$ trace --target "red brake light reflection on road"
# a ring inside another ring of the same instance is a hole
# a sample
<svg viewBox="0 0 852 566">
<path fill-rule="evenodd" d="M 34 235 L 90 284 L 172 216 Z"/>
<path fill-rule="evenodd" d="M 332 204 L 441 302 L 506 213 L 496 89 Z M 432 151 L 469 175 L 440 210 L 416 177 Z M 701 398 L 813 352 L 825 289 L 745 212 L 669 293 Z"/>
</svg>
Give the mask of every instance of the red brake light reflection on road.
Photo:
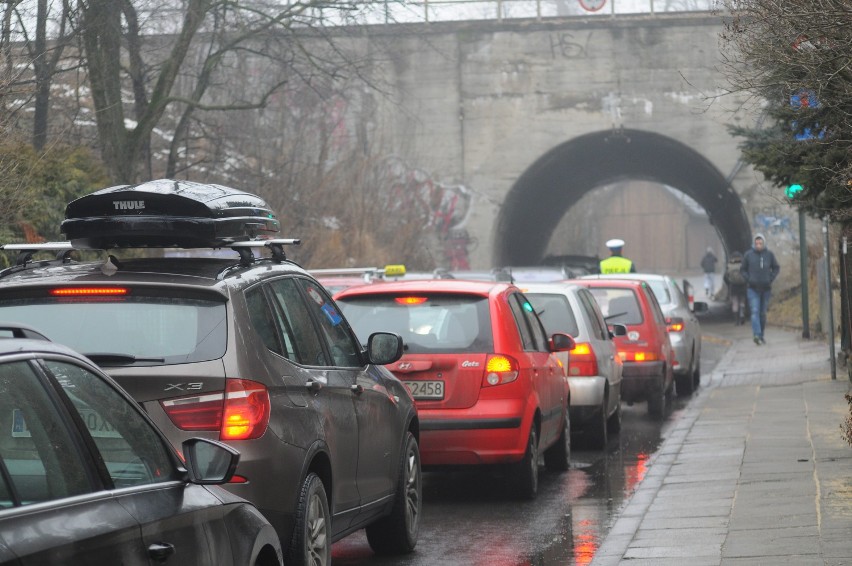
<svg viewBox="0 0 852 566">
<path fill-rule="evenodd" d="M 409 296 L 404 297 L 396 297 L 395 300 L 398 304 L 409 305 L 414 305 L 421 304 L 427 301 L 428 299 L 427 297 Z"/>
<path fill-rule="evenodd" d="M 109 296 L 124 295 L 128 294 L 128 289 L 119 287 L 65 287 L 61 288 L 54 288 L 49 291 L 50 295 L 55 296 Z"/>
</svg>

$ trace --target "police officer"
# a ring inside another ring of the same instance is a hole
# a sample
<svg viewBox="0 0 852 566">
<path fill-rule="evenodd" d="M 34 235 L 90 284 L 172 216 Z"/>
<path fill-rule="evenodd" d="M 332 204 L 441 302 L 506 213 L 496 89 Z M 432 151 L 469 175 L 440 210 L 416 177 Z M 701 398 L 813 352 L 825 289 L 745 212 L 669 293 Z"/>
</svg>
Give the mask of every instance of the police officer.
<svg viewBox="0 0 852 566">
<path fill-rule="evenodd" d="M 622 256 L 622 249 L 625 243 L 622 239 L 612 239 L 606 242 L 606 247 L 610 250 L 611 256 L 605 259 L 600 262 L 600 274 L 625 273 L 636 273 L 635 266 L 632 261 Z"/>
</svg>

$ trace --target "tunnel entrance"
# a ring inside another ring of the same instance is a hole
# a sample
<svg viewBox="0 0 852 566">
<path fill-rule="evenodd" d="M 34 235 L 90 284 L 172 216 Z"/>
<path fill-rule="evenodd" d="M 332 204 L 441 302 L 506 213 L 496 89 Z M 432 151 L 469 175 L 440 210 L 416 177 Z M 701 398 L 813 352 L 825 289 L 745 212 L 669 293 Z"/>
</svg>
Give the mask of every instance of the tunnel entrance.
<svg viewBox="0 0 852 566">
<path fill-rule="evenodd" d="M 705 210 L 727 252 L 747 249 L 751 242 L 751 228 L 740 198 L 716 167 L 694 150 L 671 138 L 655 133 L 638 130 L 614 130 L 583 135 L 555 147 L 540 158 L 524 172 L 507 195 L 498 218 L 493 261 L 495 265 L 534 265 L 542 260 L 554 231 L 567 211 L 585 195 L 593 190 L 627 180 L 646 181 L 675 188 L 692 199 Z"/>
</svg>

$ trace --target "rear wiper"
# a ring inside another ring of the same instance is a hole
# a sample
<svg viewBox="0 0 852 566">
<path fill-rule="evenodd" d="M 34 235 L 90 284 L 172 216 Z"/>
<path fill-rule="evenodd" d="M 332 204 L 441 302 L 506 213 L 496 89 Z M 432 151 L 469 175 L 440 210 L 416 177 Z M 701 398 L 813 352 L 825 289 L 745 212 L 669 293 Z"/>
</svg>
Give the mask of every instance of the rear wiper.
<svg viewBox="0 0 852 566">
<path fill-rule="evenodd" d="M 629 314 L 626 312 L 620 312 L 622 313 L 617 313 L 609 315 L 605 317 L 604 316 L 605 321 L 609 321 L 610 319 L 617 318 L 624 315 Z"/>
<path fill-rule="evenodd" d="M 85 353 L 84 355 L 94 362 L 99 365 L 130 365 L 139 362 L 164 362 L 165 358 L 157 358 L 137 357 L 131 354 L 113 353 Z"/>
</svg>

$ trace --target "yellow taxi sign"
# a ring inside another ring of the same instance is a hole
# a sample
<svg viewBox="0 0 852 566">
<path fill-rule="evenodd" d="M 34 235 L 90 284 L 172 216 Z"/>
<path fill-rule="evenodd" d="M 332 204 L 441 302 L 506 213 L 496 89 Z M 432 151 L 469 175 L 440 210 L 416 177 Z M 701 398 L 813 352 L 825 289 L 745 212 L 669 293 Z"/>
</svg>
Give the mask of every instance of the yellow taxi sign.
<svg viewBox="0 0 852 566">
<path fill-rule="evenodd" d="M 392 277 L 403 276 L 406 274 L 406 270 L 405 265 L 401 264 L 397 264 L 393 265 L 386 265 L 384 268 L 384 274 L 387 278 L 389 276 Z"/>
</svg>

